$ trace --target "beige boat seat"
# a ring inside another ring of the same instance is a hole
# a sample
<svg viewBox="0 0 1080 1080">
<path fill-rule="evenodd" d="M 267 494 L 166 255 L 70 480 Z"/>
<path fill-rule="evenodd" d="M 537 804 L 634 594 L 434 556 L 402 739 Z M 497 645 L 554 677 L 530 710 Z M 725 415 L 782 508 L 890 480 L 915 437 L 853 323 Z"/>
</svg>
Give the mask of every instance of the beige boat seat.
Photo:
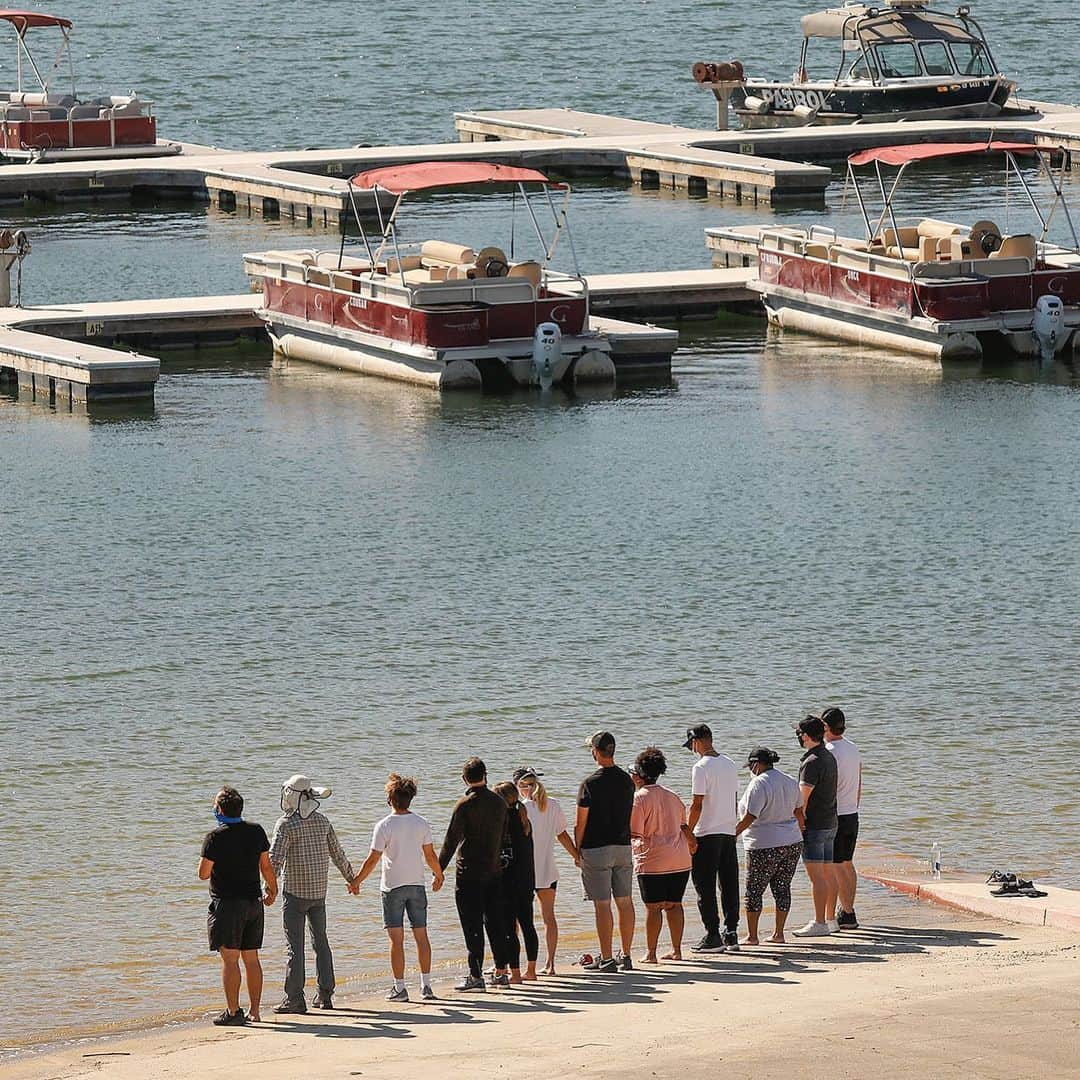
<svg viewBox="0 0 1080 1080">
<path fill-rule="evenodd" d="M 829 248 L 827 244 L 816 242 L 809 242 L 805 244 L 804 253 L 806 257 L 827 260 L 829 259 Z"/>
<path fill-rule="evenodd" d="M 1037 256 L 1037 242 L 1035 236 L 1031 234 L 1017 234 L 1003 237 L 1001 247 L 990 255 L 990 259 L 1021 258 L 1028 259 L 1033 263 Z"/>
<path fill-rule="evenodd" d="M 920 221 L 917 227 L 919 237 L 928 237 L 939 239 L 964 233 L 963 226 L 937 219 L 928 218 Z"/>
<path fill-rule="evenodd" d="M 475 251 L 469 246 L 434 240 L 424 241 L 421 246 L 420 253 L 423 267 L 445 267 L 464 264 L 474 264 L 477 256 Z"/>
<path fill-rule="evenodd" d="M 318 253 L 314 260 L 316 265 L 333 270 L 366 270 L 370 268 L 370 264 L 368 260 L 348 256 L 340 257 L 338 252 L 332 251 L 324 251 Z"/>
<path fill-rule="evenodd" d="M 540 263 L 535 261 L 528 261 L 511 265 L 507 276 L 511 279 L 527 279 L 536 289 L 540 286 L 542 278 L 542 269 Z"/>
<path fill-rule="evenodd" d="M 397 274 L 402 271 L 408 271 L 422 268 L 422 257 L 418 255 L 409 255 L 401 258 L 400 260 L 396 257 L 391 257 L 386 260 L 386 272 L 389 274 Z"/>
<path fill-rule="evenodd" d="M 405 271 L 404 278 L 408 285 L 417 285 L 439 283 L 447 281 L 447 269 L 443 267 L 424 267 Z"/>
<path fill-rule="evenodd" d="M 918 262 L 929 262 L 937 259 L 937 252 L 938 238 L 930 235 L 920 235 L 918 247 L 919 256 Z"/>
</svg>

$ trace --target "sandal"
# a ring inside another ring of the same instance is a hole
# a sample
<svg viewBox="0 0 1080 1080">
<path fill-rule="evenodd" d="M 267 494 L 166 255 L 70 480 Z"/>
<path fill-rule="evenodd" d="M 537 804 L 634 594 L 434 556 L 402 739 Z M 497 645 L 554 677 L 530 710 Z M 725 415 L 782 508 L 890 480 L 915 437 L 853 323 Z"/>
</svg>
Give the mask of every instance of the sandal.
<svg viewBox="0 0 1080 1080">
<path fill-rule="evenodd" d="M 1021 895 L 1031 898 L 1043 898 L 1048 896 L 1048 893 L 1037 888 L 1033 884 L 1029 883 L 1026 887 L 1021 887 L 1020 890 Z"/>
<path fill-rule="evenodd" d="M 1019 882 L 1015 878 L 1005 881 L 996 889 L 990 890 L 990 895 L 997 897 L 1008 897 L 1021 895 Z"/>
</svg>

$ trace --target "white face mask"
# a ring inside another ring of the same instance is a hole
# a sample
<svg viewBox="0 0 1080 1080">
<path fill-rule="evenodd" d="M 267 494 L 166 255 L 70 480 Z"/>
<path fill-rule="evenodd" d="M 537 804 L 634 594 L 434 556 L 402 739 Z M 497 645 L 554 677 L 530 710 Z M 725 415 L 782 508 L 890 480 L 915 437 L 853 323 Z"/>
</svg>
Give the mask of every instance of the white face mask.
<svg viewBox="0 0 1080 1080">
<path fill-rule="evenodd" d="M 313 813 L 317 810 L 320 804 L 319 800 L 315 799 L 311 791 L 299 791 L 283 786 L 281 797 L 281 808 L 286 814 L 293 813 L 298 813 L 301 818 L 306 820 Z"/>
</svg>

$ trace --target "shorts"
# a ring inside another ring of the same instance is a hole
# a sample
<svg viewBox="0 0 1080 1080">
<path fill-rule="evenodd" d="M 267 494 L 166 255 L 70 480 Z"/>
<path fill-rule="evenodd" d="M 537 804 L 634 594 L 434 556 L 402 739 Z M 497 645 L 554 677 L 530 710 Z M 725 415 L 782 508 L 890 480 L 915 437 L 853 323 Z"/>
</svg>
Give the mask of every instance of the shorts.
<svg viewBox="0 0 1080 1080">
<path fill-rule="evenodd" d="M 613 896 L 617 898 L 629 897 L 632 892 L 633 874 L 633 864 L 630 845 L 610 845 L 593 848 L 581 849 L 580 854 L 582 883 L 586 900 L 597 902 L 609 901 Z"/>
<path fill-rule="evenodd" d="M 681 903 L 690 877 L 690 870 L 673 872 L 650 874 L 639 874 L 637 880 L 642 901 L 646 904 L 665 903 Z"/>
<path fill-rule="evenodd" d="M 537 886 L 536 891 L 538 892 L 545 888 L 553 891 L 557 891 L 558 883 L 558 879 L 546 887 L 542 886 Z"/>
<path fill-rule="evenodd" d="M 263 941 L 265 909 L 261 899 L 239 898 L 212 898 L 209 905 L 207 923 L 209 950 L 214 951 L 229 949 L 247 951 L 261 948 Z"/>
<path fill-rule="evenodd" d="M 410 926 L 414 929 L 426 928 L 428 903 L 426 890 L 423 885 L 403 885 L 381 893 L 385 929 L 403 928 L 404 918 L 407 913 Z"/>
<path fill-rule="evenodd" d="M 843 863 L 852 861 L 857 841 L 859 829 L 859 818 L 857 813 L 838 815 L 838 825 L 833 852 L 833 863 Z"/>
<path fill-rule="evenodd" d="M 803 843 L 803 860 L 805 864 L 811 862 L 818 863 L 824 862 L 832 863 L 834 859 L 834 845 L 837 832 L 837 827 L 826 829 L 807 829 L 804 834 Z"/>
</svg>

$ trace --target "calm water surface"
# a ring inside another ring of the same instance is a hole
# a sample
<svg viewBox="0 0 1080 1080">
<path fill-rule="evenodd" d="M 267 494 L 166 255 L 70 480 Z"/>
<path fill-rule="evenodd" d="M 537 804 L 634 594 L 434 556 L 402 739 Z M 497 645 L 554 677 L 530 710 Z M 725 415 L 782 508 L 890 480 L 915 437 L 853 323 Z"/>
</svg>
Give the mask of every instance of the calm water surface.
<svg viewBox="0 0 1080 1080">
<path fill-rule="evenodd" d="M 583 736 L 609 725 L 628 752 L 654 740 L 673 755 L 672 785 L 685 792 L 687 759 L 676 747 L 685 725 L 706 719 L 733 755 L 766 741 L 795 766 L 791 725 L 809 706 L 841 701 L 867 759 L 865 829 L 883 847 L 920 854 L 937 838 L 950 864 L 1024 869 L 1063 884 L 1080 885 L 1075 750 L 1079 586 L 1073 564 L 1080 486 L 1073 463 L 1080 412 L 1076 370 L 1068 367 L 947 371 L 801 338 L 775 339 L 755 320 L 687 332 L 673 384 L 590 396 L 446 397 L 302 366 L 276 369 L 258 348 L 169 359 L 152 409 L 70 417 L 0 398 L 0 455 L 6 466 L 0 529 L 6 571 L 0 590 L 0 769 L 6 947 L 0 951 L 4 1046 L 39 1040 L 57 1031 L 171 1015 L 214 1002 L 217 969 L 203 951 L 204 888 L 192 876 L 213 790 L 230 781 L 249 797 L 249 817 L 271 826 L 282 778 L 304 770 L 336 787 L 328 807 L 353 857 L 362 857 L 390 767 L 421 776 L 420 808 L 440 831 L 457 794 L 460 761 L 480 751 L 498 776 L 524 761 L 541 767 L 567 805 L 586 766 Z M 188 4 L 151 0 L 104 8 L 70 2 L 86 89 L 135 88 L 158 99 L 164 134 L 237 147 L 450 138 L 453 109 L 559 104 L 686 123 L 707 123 L 713 107 L 686 75 L 692 59 L 741 55 L 755 73 L 791 69 L 800 4 L 582 4 L 530 9 L 559 35 L 526 35 L 509 7 L 489 3 L 359 9 L 325 4 L 336 31 L 285 4 L 233 3 L 208 26 Z M 334 238 L 182 204 L 13 213 L 36 239 L 25 282 L 29 302 L 241 290 L 242 251 Z M 761 211 L 587 184 L 576 201 L 582 262 L 591 271 L 705 265 L 704 226 L 761 219 Z M 997 1 L 978 7 L 1002 61 L 1033 95 L 1072 100 L 1075 59 L 1038 47 L 1071 8 L 1048 2 L 1022 21 Z M 1001 177 L 991 170 L 928 170 L 910 206 L 967 219 L 1001 212 Z M 454 198 L 416 203 L 411 229 L 465 241 L 506 236 L 505 207 L 493 200 Z M 356 901 L 332 893 L 341 975 L 383 969 L 375 892 Z M 438 963 L 458 956 L 450 896 L 436 905 Z M 826 212 L 786 211 L 782 220 L 855 220 L 836 186 Z M 268 923 L 268 1001 L 280 977 L 276 908 Z M 570 881 L 562 905 L 570 941 L 585 925 Z"/>
</svg>

